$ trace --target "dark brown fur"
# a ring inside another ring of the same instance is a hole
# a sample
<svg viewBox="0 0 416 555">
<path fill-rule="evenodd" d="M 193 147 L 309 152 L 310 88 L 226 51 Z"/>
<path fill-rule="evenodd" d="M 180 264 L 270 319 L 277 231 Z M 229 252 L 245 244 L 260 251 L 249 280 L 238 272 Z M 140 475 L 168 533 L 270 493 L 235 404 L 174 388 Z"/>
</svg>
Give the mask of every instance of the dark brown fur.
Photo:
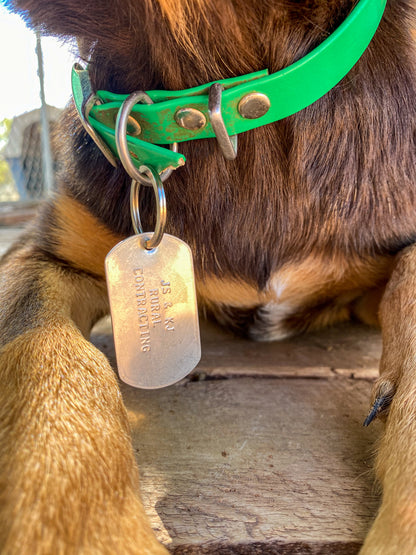
<svg viewBox="0 0 416 555">
<path fill-rule="evenodd" d="M 195 254 L 197 272 L 202 278 L 207 273 L 237 276 L 263 287 L 271 274 L 289 260 L 300 260 L 312 252 L 364 256 L 394 253 L 414 241 L 415 194 L 413 185 L 416 162 L 415 137 L 415 69 L 411 25 L 412 9 L 408 2 L 389 2 L 379 32 L 360 62 L 342 82 L 324 98 L 291 118 L 241 136 L 237 161 L 230 164 L 219 155 L 215 141 L 196 141 L 181 145 L 189 163 L 171 178 L 167 187 L 170 230 L 190 243 Z M 183 88 L 268 67 L 273 72 L 303 56 L 341 22 L 355 2 L 275 2 L 246 3 L 248 2 L 197 2 L 197 15 L 182 1 L 187 35 L 176 37 L 167 21 L 157 16 L 158 4 L 138 2 L 104 2 L 90 15 L 82 2 L 55 2 L 53 11 L 48 3 L 20 3 L 23 9 L 28 4 L 34 24 L 42 23 L 51 32 L 74 35 L 93 44 L 99 38 L 91 54 L 93 87 L 124 93 L 139 89 Z M 132 232 L 128 209 L 129 179 L 122 170 L 115 172 L 86 137 L 71 107 L 61 130 L 71 137 L 66 140 L 64 188 L 84 204 L 115 233 L 125 235 Z M 223 45 L 220 52 L 214 52 L 210 44 Z M 394 221 L 395 225 L 386 226 L 385 221 Z"/>
<path fill-rule="evenodd" d="M 240 136 L 237 161 L 230 162 L 223 159 L 215 140 L 195 141 L 179 145 L 188 160 L 185 167 L 175 172 L 166 184 L 169 232 L 187 241 L 193 249 L 201 306 L 224 323 L 263 340 L 357 316 L 374 322 L 380 294 L 392 274 L 390 288 L 394 288 L 396 255 L 416 241 L 416 123 L 415 4 L 409 0 L 390 0 L 376 36 L 356 67 L 324 98 L 292 117 Z M 83 55 L 89 58 L 93 88 L 128 94 L 134 90 L 181 89 L 266 68 L 274 72 L 299 59 L 319 43 L 344 20 L 356 2 L 352 0 L 104 0 L 96 4 L 78 0 L 12 0 L 7 4 L 45 32 L 78 39 Z M 103 262 L 106 253 L 119 239 L 132 233 L 129 211 L 129 179 L 123 170 L 111 167 L 84 131 L 72 105 L 68 106 L 60 127 L 61 168 L 56 196 L 43 211 L 37 230 L 6 258 L 2 307 L 8 372 L 11 359 L 20 369 L 19 354 L 28 342 L 35 350 L 33 366 L 42 358 L 34 346 L 36 331 L 49 330 L 57 342 L 61 333 L 80 350 L 87 348 L 72 322 L 84 333 L 107 309 L 103 280 Z M 402 365 L 391 361 L 379 386 L 395 388 Z M 143 200 L 143 221 L 149 228 L 153 210 L 150 193 Z M 18 284 L 21 293 L 17 295 L 6 277 L 23 268 Z M 146 535 L 137 553 L 156 552 L 155 543 Z M 400 334 L 388 322 L 385 345 L 396 343 Z M 277 323 L 271 314 L 284 302 L 291 309 Z M 89 291 L 84 312 L 78 308 L 80 291 Z M 71 541 L 70 524 L 60 536 L 61 545 Z M 87 551 L 87 537 L 77 538 L 79 552 Z M 412 299 L 412 280 L 406 281 L 404 298 Z M 21 499 L 8 498 L 9 505 L 26 504 L 24 490 Z M 368 553 L 375 553 L 379 534 L 374 535 Z M 109 370 L 99 355 L 95 355 L 106 376 Z M 124 446 L 120 457 L 131 460 L 129 448 Z M 13 534 L 2 540 L 13 551 Z M 125 417 L 121 408 L 118 423 L 125 430 Z M 131 543 L 125 544 L 123 553 L 135 552 Z M 413 267 L 405 256 L 398 266 Z M 61 300 L 58 293 L 64 285 L 69 289 Z M 383 315 L 396 307 L 385 302 Z M 13 441 L 23 440 L 17 431 Z"/>
</svg>

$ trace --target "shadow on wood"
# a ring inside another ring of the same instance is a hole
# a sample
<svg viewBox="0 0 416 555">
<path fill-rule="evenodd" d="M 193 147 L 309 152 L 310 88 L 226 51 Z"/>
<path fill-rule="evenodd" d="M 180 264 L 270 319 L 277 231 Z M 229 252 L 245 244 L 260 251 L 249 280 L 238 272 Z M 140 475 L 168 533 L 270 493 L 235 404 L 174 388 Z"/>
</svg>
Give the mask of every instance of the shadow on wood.
<svg viewBox="0 0 416 555">
<path fill-rule="evenodd" d="M 368 411 L 371 382 L 376 375 L 381 346 L 379 333 L 362 326 L 344 326 L 273 344 L 258 344 L 235 337 L 211 324 L 202 324 L 203 358 L 192 376 L 176 385 L 162 390 L 144 391 L 121 385 L 131 424 L 135 450 L 141 472 L 141 487 L 146 509 L 159 538 L 176 554 L 293 554 L 297 553 L 344 554 L 357 553 L 376 510 L 378 502 L 371 465 L 376 438 L 381 428 L 380 423 L 364 429 L 362 423 Z M 115 363 L 109 320 L 96 327 L 93 340 Z"/>
</svg>

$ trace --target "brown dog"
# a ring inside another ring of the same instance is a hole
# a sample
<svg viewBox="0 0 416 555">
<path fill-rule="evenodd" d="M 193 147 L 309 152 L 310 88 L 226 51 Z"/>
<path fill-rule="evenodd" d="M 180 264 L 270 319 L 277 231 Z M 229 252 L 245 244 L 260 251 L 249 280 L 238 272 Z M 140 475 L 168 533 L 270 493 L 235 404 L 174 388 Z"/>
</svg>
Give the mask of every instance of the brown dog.
<svg viewBox="0 0 416 555">
<path fill-rule="evenodd" d="M 384 343 L 380 379 L 375 387 L 376 411 L 385 413 L 392 398 L 385 434 L 379 450 L 376 470 L 384 488 L 382 507 L 363 548 L 363 554 L 408 554 L 416 552 L 416 311 L 415 307 L 416 277 L 416 98 L 414 22 L 415 4 L 409 0 L 390 0 L 373 42 L 345 79 L 324 97 L 293 116 L 240 135 L 237 160 L 226 161 L 214 139 L 181 143 L 188 163 L 170 177 L 166 190 L 169 211 L 168 232 L 185 240 L 193 250 L 200 306 L 223 323 L 260 340 L 273 339 L 357 316 L 369 323 L 381 322 Z M 130 179 L 121 167 L 112 168 L 84 130 L 73 106 L 68 107 L 60 129 L 62 161 L 57 194 L 46 206 L 36 225 L 3 259 L 1 279 L 1 342 L 0 543 L 3 554 L 55 553 L 165 553 L 149 528 L 137 493 L 138 478 L 125 413 L 114 373 L 106 359 L 86 339 L 93 324 L 108 311 L 103 258 L 118 241 L 132 234 L 129 206 Z M 90 65 L 91 87 L 125 94 L 138 90 L 178 90 L 267 68 L 273 73 L 306 55 L 340 25 L 357 2 L 351 0 L 107 0 L 92 3 L 79 0 L 13 0 L 8 3 L 33 25 L 53 34 L 77 38 Z M 145 227 L 151 227 L 152 208 L 141 210 Z"/>
</svg>

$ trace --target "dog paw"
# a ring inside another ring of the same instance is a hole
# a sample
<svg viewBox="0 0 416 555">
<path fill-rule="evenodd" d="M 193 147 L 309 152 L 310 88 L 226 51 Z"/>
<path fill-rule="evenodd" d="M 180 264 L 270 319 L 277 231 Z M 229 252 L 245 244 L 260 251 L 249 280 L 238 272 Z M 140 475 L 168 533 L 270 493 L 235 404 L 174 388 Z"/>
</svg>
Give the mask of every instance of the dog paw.
<svg viewBox="0 0 416 555">
<path fill-rule="evenodd" d="M 396 385 L 394 381 L 384 376 L 381 376 L 374 385 L 372 396 L 373 400 L 372 406 L 363 424 L 364 426 L 368 426 L 375 418 L 379 418 L 384 421 L 387 417 L 392 400 L 396 391 Z"/>
</svg>

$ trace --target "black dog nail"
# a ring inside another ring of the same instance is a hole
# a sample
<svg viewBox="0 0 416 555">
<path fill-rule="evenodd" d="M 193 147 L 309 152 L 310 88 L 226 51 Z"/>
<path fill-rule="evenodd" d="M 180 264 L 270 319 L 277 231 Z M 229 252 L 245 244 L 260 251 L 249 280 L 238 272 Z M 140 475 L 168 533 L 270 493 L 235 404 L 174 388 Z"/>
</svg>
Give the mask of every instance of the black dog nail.
<svg viewBox="0 0 416 555">
<path fill-rule="evenodd" d="M 393 395 L 391 392 L 378 396 L 375 400 L 371 409 L 362 426 L 367 426 L 377 417 L 379 413 L 387 409 L 392 401 Z"/>
</svg>

